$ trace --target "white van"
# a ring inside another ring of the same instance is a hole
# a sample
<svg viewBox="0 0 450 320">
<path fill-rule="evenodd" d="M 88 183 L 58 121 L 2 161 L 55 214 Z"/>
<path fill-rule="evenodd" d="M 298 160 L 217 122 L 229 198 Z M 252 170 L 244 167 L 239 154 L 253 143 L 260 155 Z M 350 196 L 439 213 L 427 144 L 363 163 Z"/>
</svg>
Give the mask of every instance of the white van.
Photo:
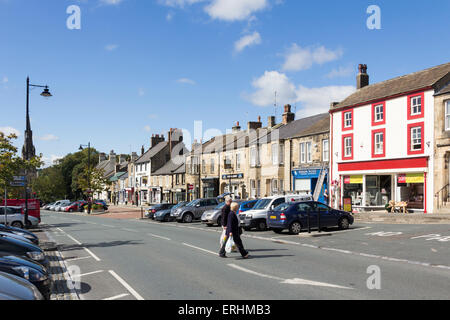
<svg viewBox="0 0 450 320">
<path fill-rule="evenodd" d="M 291 194 L 289 195 L 282 195 L 267 197 L 258 200 L 252 209 L 243 213 L 239 215 L 240 220 L 240 224 L 244 229 L 244 230 L 248 231 L 254 228 L 261 231 L 267 229 L 267 213 L 271 210 L 284 203 L 289 202 L 310 201 L 314 200 L 312 196 L 307 194 Z"/>
</svg>

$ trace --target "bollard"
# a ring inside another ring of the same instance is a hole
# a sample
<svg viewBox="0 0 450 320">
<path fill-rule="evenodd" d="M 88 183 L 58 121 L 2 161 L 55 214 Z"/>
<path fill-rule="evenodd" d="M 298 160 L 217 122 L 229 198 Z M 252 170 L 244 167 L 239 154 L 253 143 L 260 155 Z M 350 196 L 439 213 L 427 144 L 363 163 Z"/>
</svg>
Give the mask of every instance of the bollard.
<svg viewBox="0 0 450 320">
<path fill-rule="evenodd" d="M 143 219 L 143 207 L 141 207 L 141 219 Z"/>
<path fill-rule="evenodd" d="M 318 222 L 317 220 L 318 224 L 318 232 L 321 233 L 321 222 L 320 217 L 321 211 L 319 208 L 318 213 Z"/>
<path fill-rule="evenodd" d="M 307 212 L 307 217 L 308 231 L 309 235 L 311 232 L 310 217 L 310 211 Z"/>
</svg>

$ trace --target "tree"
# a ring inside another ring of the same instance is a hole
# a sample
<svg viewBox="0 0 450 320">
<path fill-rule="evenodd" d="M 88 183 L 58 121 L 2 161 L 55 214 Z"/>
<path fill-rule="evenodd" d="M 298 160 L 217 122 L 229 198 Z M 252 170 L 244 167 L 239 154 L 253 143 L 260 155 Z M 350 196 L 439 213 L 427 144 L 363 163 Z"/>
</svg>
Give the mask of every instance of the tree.
<svg viewBox="0 0 450 320">
<path fill-rule="evenodd" d="M 39 173 L 38 177 L 33 181 L 32 185 L 32 189 L 38 196 L 42 201 L 46 203 L 50 203 L 67 197 L 65 193 L 66 189 L 60 166 L 56 165 L 42 170 Z"/>
<path fill-rule="evenodd" d="M 92 195 L 99 194 L 103 191 L 106 185 L 110 185 L 108 179 L 104 178 L 104 170 L 96 168 L 92 168 L 90 172 L 90 188 Z M 87 168 L 85 168 L 82 174 L 78 175 L 78 179 L 76 181 L 78 188 L 82 190 L 82 192 L 88 197 L 89 182 L 88 184 L 89 174 Z"/>
<path fill-rule="evenodd" d="M 11 142 L 18 137 L 14 134 L 7 135 L 0 131 L 0 188 L 4 191 L 5 188 L 11 191 L 11 193 L 17 196 L 22 192 L 17 188 L 10 187 L 10 182 L 13 181 L 13 176 L 22 174 L 27 170 L 31 171 L 35 171 L 43 165 L 40 157 L 34 157 L 29 160 L 24 160 L 17 154 L 18 150 Z"/>
</svg>

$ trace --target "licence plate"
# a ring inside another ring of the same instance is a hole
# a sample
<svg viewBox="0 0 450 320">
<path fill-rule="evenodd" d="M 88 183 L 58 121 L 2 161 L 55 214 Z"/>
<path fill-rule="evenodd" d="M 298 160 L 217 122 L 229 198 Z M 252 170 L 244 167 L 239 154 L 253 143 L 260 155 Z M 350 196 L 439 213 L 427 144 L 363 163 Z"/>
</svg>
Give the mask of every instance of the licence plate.
<svg viewBox="0 0 450 320">
<path fill-rule="evenodd" d="M 270 216 L 270 219 L 275 220 L 278 218 L 275 216 Z"/>
</svg>

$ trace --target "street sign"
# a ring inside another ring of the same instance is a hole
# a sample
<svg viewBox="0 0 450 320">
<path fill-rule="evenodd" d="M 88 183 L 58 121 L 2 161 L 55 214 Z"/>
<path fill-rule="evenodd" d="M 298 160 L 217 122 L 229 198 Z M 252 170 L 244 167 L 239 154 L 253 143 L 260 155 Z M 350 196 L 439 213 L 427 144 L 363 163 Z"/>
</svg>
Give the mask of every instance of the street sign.
<svg viewBox="0 0 450 320">
<path fill-rule="evenodd" d="M 26 176 L 13 176 L 13 180 L 17 182 L 25 182 L 26 180 Z"/>
<path fill-rule="evenodd" d="M 25 187 L 25 182 L 12 181 L 14 182 L 10 182 L 10 186 L 15 187 Z"/>
</svg>

